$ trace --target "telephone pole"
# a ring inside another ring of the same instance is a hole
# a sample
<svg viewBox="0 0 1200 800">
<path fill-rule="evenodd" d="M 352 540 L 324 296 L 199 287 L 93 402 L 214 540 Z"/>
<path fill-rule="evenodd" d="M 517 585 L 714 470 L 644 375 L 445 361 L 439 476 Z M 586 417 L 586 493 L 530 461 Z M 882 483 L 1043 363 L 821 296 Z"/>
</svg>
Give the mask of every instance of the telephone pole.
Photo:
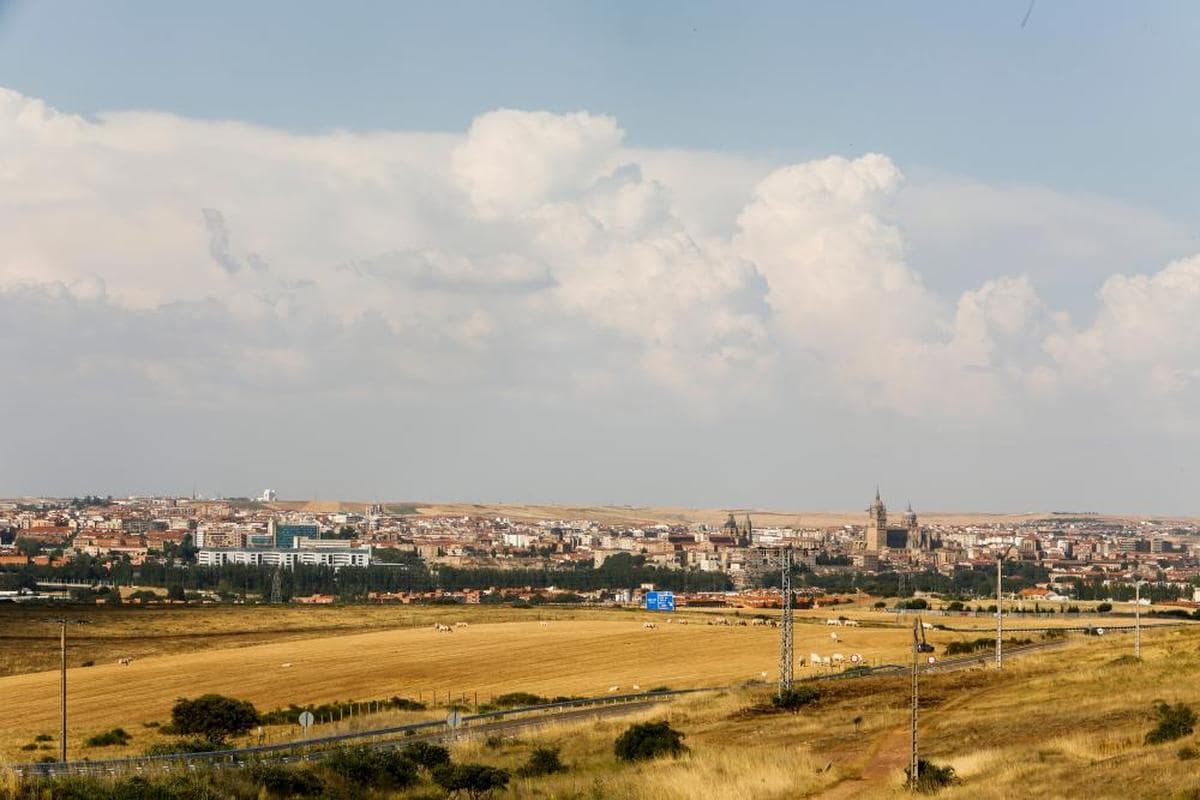
<svg viewBox="0 0 1200 800">
<path fill-rule="evenodd" d="M 1140 659 L 1141 643 L 1140 612 L 1140 591 L 1141 579 L 1135 580 L 1135 643 L 1134 652 L 1135 658 Z"/>
<path fill-rule="evenodd" d="M 1000 671 L 1003 667 L 1003 647 L 1002 643 L 1003 627 L 1002 586 L 1002 567 L 1003 561 L 1014 545 L 1010 545 L 998 553 L 997 560 L 996 591 L 997 627 L 996 646 L 996 668 Z"/>
<path fill-rule="evenodd" d="M 779 665 L 779 697 L 783 697 L 784 693 L 792 689 L 793 683 L 793 624 L 791 574 L 792 568 L 792 549 L 790 545 L 782 550 L 781 586 L 782 596 L 781 629 Z"/>
<path fill-rule="evenodd" d="M 911 673 L 911 721 L 910 742 L 911 746 L 909 780 L 909 787 L 912 791 L 917 789 L 919 776 L 918 739 L 918 668 L 920 619 L 914 622 L 913 633 Z"/>
<path fill-rule="evenodd" d="M 66 619 L 60 619 L 60 626 L 60 761 L 65 764 L 67 760 L 67 670 L 66 647 Z"/>
</svg>

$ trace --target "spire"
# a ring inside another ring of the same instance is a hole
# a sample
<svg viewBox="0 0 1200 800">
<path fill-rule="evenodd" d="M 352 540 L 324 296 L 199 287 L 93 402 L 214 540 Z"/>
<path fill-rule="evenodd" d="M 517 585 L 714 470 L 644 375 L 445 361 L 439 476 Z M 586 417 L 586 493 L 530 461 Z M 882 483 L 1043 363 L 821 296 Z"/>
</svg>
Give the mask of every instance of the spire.
<svg viewBox="0 0 1200 800">
<path fill-rule="evenodd" d="M 913 511 L 912 504 L 911 506 L 911 501 L 908 501 L 907 506 L 907 512 L 912 513 Z"/>
<path fill-rule="evenodd" d="M 879 486 L 877 483 L 876 488 L 875 498 L 876 502 L 880 502 L 881 500 Z"/>
</svg>

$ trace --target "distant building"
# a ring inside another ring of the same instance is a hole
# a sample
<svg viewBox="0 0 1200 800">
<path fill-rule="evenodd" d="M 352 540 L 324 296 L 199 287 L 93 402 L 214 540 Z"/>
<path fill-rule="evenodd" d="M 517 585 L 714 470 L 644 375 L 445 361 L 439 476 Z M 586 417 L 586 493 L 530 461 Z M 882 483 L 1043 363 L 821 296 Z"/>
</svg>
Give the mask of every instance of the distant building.
<svg viewBox="0 0 1200 800">
<path fill-rule="evenodd" d="M 259 499 L 263 502 L 272 502 L 276 500 L 277 494 L 275 490 L 269 488 L 262 491 Z"/>
<path fill-rule="evenodd" d="M 269 533 L 273 534 L 275 546 L 279 548 L 295 548 L 297 538 L 319 538 L 320 528 L 316 523 L 309 522 L 303 523 L 283 523 L 272 519 L 269 524 Z"/>
<path fill-rule="evenodd" d="M 903 526 L 889 528 L 886 508 L 877 489 L 874 501 L 868 509 L 868 519 L 865 537 L 865 550 L 875 553 L 899 550 L 920 551 L 930 551 L 940 546 L 940 540 L 930 533 L 921 529 L 917 517 L 910 504 L 903 518 Z"/>
<path fill-rule="evenodd" d="M 371 549 L 370 545 L 359 547 L 342 547 L 335 549 L 256 549 L 248 548 L 202 549 L 197 552 L 197 563 L 206 566 L 220 566 L 226 564 L 238 564 L 256 566 L 277 566 L 288 569 L 294 568 L 297 564 L 330 566 L 336 570 L 346 566 L 364 567 L 370 564 Z"/>
</svg>

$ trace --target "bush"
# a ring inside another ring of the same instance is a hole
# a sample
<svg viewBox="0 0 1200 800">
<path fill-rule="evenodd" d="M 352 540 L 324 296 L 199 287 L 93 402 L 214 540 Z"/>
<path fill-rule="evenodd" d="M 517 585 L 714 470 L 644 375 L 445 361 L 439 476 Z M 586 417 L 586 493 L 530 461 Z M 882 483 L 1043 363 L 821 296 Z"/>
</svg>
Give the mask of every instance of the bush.
<svg viewBox="0 0 1200 800">
<path fill-rule="evenodd" d="M 887 605 L 885 601 L 877 601 L 873 604 L 873 608 L 880 609 L 884 609 Z"/>
<path fill-rule="evenodd" d="M 289 798 L 294 797 L 310 797 L 319 795 L 325 791 L 324 783 L 318 775 L 307 769 L 290 769 L 275 765 L 260 765 L 250 771 L 251 777 L 271 795 Z"/>
<path fill-rule="evenodd" d="M 958 782 L 953 768 L 948 766 L 940 766 L 926 760 L 918 759 L 918 767 L 917 790 L 924 793 L 931 793 L 950 785 Z M 905 767 L 906 780 L 911 781 L 911 768 Z"/>
<path fill-rule="evenodd" d="M 946 606 L 946 610 L 955 612 L 964 610 L 964 606 L 963 602 L 955 600 L 951 602 Z"/>
<path fill-rule="evenodd" d="M 510 774 L 505 770 L 481 764 L 443 764 L 435 769 L 432 774 L 434 782 L 448 792 L 464 792 L 468 798 L 481 798 L 495 790 L 505 789 L 510 779 Z"/>
<path fill-rule="evenodd" d="M 1112 604 L 1107 602 L 1103 602 L 1096 606 L 1096 611 L 1099 613 L 1109 613 L 1112 609 Z"/>
<path fill-rule="evenodd" d="M 558 748 L 546 747 L 538 747 L 531 753 L 527 762 L 518 771 L 518 775 L 525 777 L 533 777 L 547 775 L 566 771 L 566 767 L 561 761 Z"/>
<path fill-rule="evenodd" d="M 682 742 L 684 735 L 673 729 L 667 721 L 639 723 L 632 725 L 616 739 L 614 749 L 617 758 L 624 761 L 633 761 L 651 759 L 666 755 L 677 756 L 687 749 Z"/>
<path fill-rule="evenodd" d="M 1180 760 L 1193 760 L 1200 757 L 1200 752 L 1195 747 L 1189 746 L 1185 746 L 1176 753 Z"/>
<path fill-rule="evenodd" d="M 53 740 L 53 736 L 49 734 L 42 733 L 35 736 L 34 739 L 35 742 L 48 742 Z"/>
<path fill-rule="evenodd" d="M 170 742 L 162 742 L 152 745 L 145 750 L 145 754 L 150 756 L 197 753 L 213 752 L 230 749 L 230 746 L 220 742 L 214 742 L 204 739 L 183 739 Z"/>
<path fill-rule="evenodd" d="M 172 709 L 172 728 L 174 732 L 186 735 L 190 734 L 203 736 L 212 742 L 222 742 L 225 737 L 243 734 L 259 723 L 260 716 L 252 703 L 215 694 L 205 694 L 193 700 L 179 699 Z"/>
<path fill-rule="evenodd" d="M 394 751 L 376 751 L 364 746 L 337 749 L 325 762 L 329 770 L 351 783 L 361 786 L 370 786 L 374 788 L 406 788 L 416 783 L 418 778 L 416 765 L 402 754 Z"/>
<path fill-rule="evenodd" d="M 116 728 L 91 736 L 85 740 L 85 745 L 91 747 L 122 746 L 127 745 L 132 739 L 131 735 L 121 728 Z"/>
<path fill-rule="evenodd" d="M 444 746 L 429 742 L 412 742 L 405 746 L 401 752 L 403 756 L 415 764 L 431 770 L 436 767 L 450 762 L 450 754 L 448 749 Z"/>
<path fill-rule="evenodd" d="M 544 704 L 548 702 L 546 698 L 527 692 L 512 692 L 498 696 L 492 701 L 492 705 L 499 708 L 504 708 L 537 705 Z"/>
<path fill-rule="evenodd" d="M 819 700 L 819 692 L 814 688 L 807 686 L 799 686 L 777 693 L 772 699 L 772 704 L 777 708 L 788 710 L 795 710 Z"/>
<path fill-rule="evenodd" d="M 1180 702 L 1174 706 L 1161 702 L 1156 705 L 1155 710 L 1158 716 L 1158 724 L 1145 737 L 1145 744 L 1157 744 L 1175 740 L 1192 734 L 1196 720 L 1196 713 L 1188 706 Z"/>
<path fill-rule="evenodd" d="M 901 601 L 896 604 L 898 608 L 914 610 L 923 610 L 928 608 L 928 602 L 923 598 L 912 598 L 910 599 Z"/>
</svg>

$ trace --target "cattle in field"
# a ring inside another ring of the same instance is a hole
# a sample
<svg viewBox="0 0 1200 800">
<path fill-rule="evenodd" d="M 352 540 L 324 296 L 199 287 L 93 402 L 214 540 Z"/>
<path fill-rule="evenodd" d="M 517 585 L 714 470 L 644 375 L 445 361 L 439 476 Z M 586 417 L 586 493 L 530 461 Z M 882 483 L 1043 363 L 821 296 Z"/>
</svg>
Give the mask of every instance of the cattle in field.
<svg viewBox="0 0 1200 800">
<path fill-rule="evenodd" d="M 436 623 L 434 627 L 436 632 L 443 633 L 452 633 L 453 629 L 449 626 L 441 623 Z"/>
<path fill-rule="evenodd" d="M 621 687 L 618 685 L 614 685 L 609 687 L 607 691 L 610 693 L 618 691 Z"/>
<path fill-rule="evenodd" d="M 834 619 L 826 619 L 825 624 L 828 626 L 839 626 L 842 624 L 840 620 Z"/>
<path fill-rule="evenodd" d="M 652 630 L 657 627 L 656 623 L 652 622 L 643 622 L 642 629 Z"/>
<path fill-rule="evenodd" d="M 455 628 L 467 628 L 469 624 L 466 622 L 456 622 L 454 625 Z"/>
<path fill-rule="evenodd" d="M 122 666 L 129 666 L 132 660 L 132 657 L 122 657 L 117 660 L 117 663 Z"/>
<path fill-rule="evenodd" d="M 549 626 L 549 622 L 547 621 L 542 621 L 539 623 L 541 627 L 547 627 Z"/>
<path fill-rule="evenodd" d="M 843 624 L 846 626 L 855 627 L 859 626 L 858 621 L 854 620 L 848 620 L 845 620 Z"/>
<path fill-rule="evenodd" d="M 845 659 L 842 653 L 835 653 L 831 655 L 831 660 L 833 664 L 840 664 L 844 663 Z"/>
<path fill-rule="evenodd" d="M 293 667 L 291 662 L 285 662 L 280 664 L 280 668 L 284 669 Z"/>
<path fill-rule="evenodd" d="M 750 626 L 762 626 L 766 625 L 767 621 L 761 618 L 755 618 L 750 621 Z"/>
</svg>

